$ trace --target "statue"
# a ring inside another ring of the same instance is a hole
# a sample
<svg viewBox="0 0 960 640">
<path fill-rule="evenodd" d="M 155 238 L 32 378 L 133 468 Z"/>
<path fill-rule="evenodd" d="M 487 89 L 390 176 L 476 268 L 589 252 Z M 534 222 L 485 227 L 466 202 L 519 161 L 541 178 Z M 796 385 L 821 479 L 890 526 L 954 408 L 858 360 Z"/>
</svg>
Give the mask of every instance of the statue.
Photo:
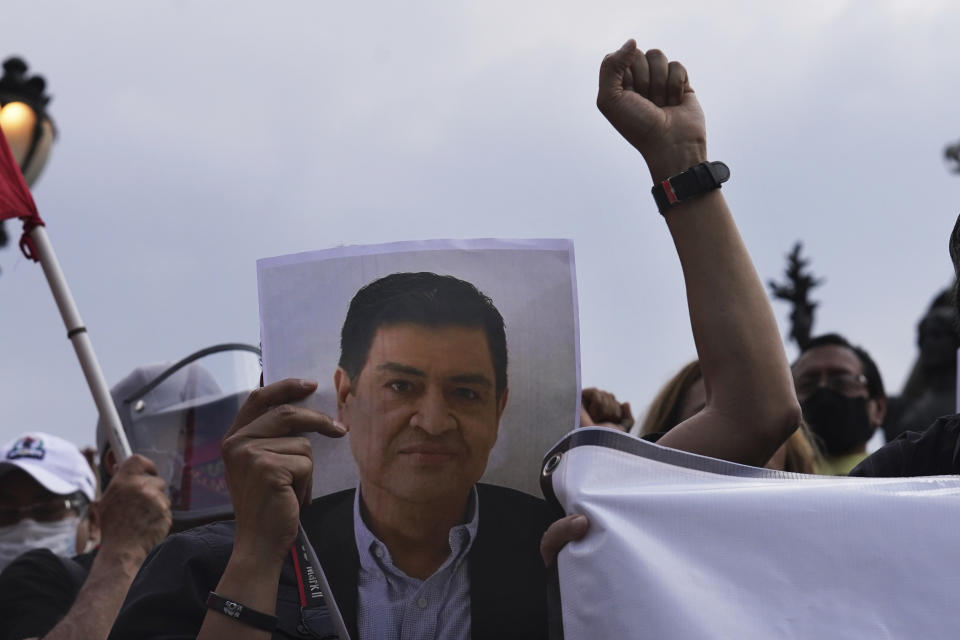
<svg viewBox="0 0 960 640">
<path fill-rule="evenodd" d="M 955 310 L 952 300 L 952 288 L 947 288 L 935 297 L 917 327 L 917 344 L 919 353 L 909 376 L 899 396 L 890 400 L 884 431 L 888 441 L 904 431 L 925 429 L 938 417 L 956 413 L 957 373 L 957 351 L 960 346 L 960 339 Z"/>
<path fill-rule="evenodd" d="M 790 336 L 802 351 L 804 347 L 810 340 L 814 321 L 814 312 L 818 303 L 810 300 L 809 295 L 813 289 L 823 283 L 822 279 L 815 278 L 811 272 L 806 270 L 811 260 L 801 257 L 802 243 L 797 240 L 787 258 L 788 265 L 785 271 L 787 282 L 779 285 L 775 280 L 770 280 L 768 284 L 774 297 L 791 303 L 793 307 L 790 317 L 791 323 Z"/>
<path fill-rule="evenodd" d="M 946 146 L 944 153 L 944 159 L 953 165 L 951 169 L 952 173 L 960 173 L 960 142 L 959 142 Z"/>
</svg>

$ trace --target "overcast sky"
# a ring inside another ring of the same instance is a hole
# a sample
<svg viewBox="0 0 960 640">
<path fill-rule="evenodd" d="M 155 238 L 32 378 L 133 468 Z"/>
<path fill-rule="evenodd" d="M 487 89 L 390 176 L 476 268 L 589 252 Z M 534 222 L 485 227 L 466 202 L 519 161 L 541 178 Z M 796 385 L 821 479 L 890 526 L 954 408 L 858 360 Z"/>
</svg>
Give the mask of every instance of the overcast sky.
<svg viewBox="0 0 960 640">
<path fill-rule="evenodd" d="M 139 364 L 178 359 L 215 342 L 258 342 L 256 258 L 341 245 L 430 238 L 509 237 L 573 238 L 577 253 L 583 384 L 607 388 L 640 409 L 675 370 L 694 356 L 680 271 L 667 230 L 653 204 L 644 162 L 605 121 L 594 106 L 597 69 L 602 56 L 633 36 L 642 48 L 658 47 L 685 64 L 707 116 L 710 156 L 732 167 L 725 193 L 762 278 L 780 277 L 788 249 L 801 239 L 823 284 L 815 331 L 841 331 L 873 352 L 891 391 L 899 391 L 915 356 L 915 325 L 932 296 L 951 279 L 946 240 L 959 210 L 960 177 L 951 175 L 941 157 L 944 145 L 959 138 L 960 5 L 945 1 L 715 2 L 523 1 L 367 3 L 126 2 L 66 3 L 45 0 L 5 6 L 2 56 L 18 54 L 47 79 L 60 138 L 33 192 L 111 386 Z M 31 428 L 57 433 L 79 444 L 94 443 L 95 410 L 40 267 L 25 260 L 12 245 L 0 253 L 0 440 Z M 789 307 L 773 303 L 785 335 Z"/>
</svg>

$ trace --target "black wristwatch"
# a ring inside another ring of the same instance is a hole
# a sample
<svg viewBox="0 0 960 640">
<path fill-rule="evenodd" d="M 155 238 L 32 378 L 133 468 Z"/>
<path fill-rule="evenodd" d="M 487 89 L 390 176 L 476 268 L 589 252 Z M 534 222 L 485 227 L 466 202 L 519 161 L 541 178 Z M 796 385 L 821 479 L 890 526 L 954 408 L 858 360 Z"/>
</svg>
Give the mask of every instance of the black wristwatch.
<svg viewBox="0 0 960 640">
<path fill-rule="evenodd" d="M 652 188 L 652 193 L 660 213 L 664 215 L 676 204 L 696 197 L 714 189 L 720 188 L 722 183 L 728 180 L 730 176 L 730 169 L 722 162 L 704 162 L 694 166 L 681 173 L 664 180 Z"/>
</svg>

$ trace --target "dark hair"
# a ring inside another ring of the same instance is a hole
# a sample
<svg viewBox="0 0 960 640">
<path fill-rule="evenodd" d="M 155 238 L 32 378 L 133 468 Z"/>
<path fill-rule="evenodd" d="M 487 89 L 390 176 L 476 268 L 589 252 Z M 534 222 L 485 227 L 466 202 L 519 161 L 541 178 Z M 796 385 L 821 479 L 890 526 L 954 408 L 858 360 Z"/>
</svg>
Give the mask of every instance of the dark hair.
<svg viewBox="0 0 960 640">
<path fill-rule="evenodd" d="M 844 347 L 852 351 L 859 358 L 867 384 L 869 398 L 886 397 L 884 386 L 877 366 L 871 357 L 862 347 L 851 344 L 845 337 L 835 332 L 814 337 L 803 347 L 800 356 L 817 347 L 833 345 Z"/>
<path fill-rule="evenodd" d="M 485 331 L 494 369 L 496 394 L 499 398 L 507 386 L 507 348 L 503 318 L 490 299 L 470 283 L 448 275 L 440 275 L 429 272 L 395 273 L 371 282 L 359 290 L 351 301 L 341 332 L 341 353 L 339 365 L 353 381 L 365 366 L 376 331 L 382 326 L 409 323 L 431 327 L 454 326 L 481 328 Z"/>
<path fill-rule="evenodd" d="M 686 395 L 696 382 L 702 379 L 702 374 L 699 360 L 694 360 L 683 367 L 664 385 L 655 397 L 648 409 L 640 431 L 641 436 L 657 433 L 666 433 L 680 422 L 681 412 L 683 401 Z"/>
</svg>

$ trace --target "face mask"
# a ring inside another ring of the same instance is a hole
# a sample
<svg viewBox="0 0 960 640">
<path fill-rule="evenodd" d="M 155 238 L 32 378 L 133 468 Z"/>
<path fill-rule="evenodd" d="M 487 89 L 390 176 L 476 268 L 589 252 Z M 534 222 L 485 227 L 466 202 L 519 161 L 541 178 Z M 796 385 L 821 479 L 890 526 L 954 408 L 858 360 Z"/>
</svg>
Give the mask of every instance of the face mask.
<svg viewBox="0 0 960 640">
<path fill-rule="evenodd" d="M 30 519 L 25 519 L 15 524 L 0 528 L 0 571 L 18 556 L 32 549 L 41 548 L 46 548 L 57 555 L 71 557 L 75 555 L 76 538 L 79 521 L 79 516 L 71 516 L 59 521 L 53 522 L 37 522 Z"/>
<path fill-rule="evenodd" d="M 802 413 L 812 432 L 822 440 L 827 455 L 842 455 L 859 445 L 869 440 L 875 428 L 869 421 L 866 408 L 868 398 L 860 397 L 848 397 L 832 389 L 825 387 L 820 387 L 801 404 Z"/>
</svg>

